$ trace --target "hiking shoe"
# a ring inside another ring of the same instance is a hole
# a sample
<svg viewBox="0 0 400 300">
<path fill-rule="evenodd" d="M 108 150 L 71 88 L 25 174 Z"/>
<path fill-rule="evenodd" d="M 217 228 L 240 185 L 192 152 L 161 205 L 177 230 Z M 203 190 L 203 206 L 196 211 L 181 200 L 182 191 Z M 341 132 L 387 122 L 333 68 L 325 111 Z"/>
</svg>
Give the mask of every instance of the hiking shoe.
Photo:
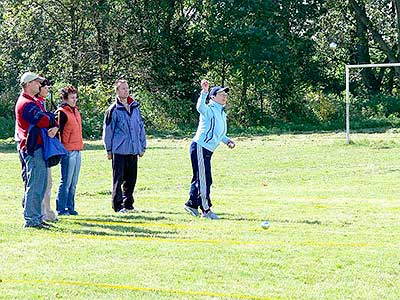
<svg viewBox="0 0 400 300">
<path fill-rule="evenodd" d="M 199 215 L 198 209 L 193 208 L 189 206 L 185 205 L 184 208 L 188 213 L 195 217 L 198 217 Z"/>
<path fill-rule="evenodd" d="M 215 220 L 220 219 L 219 216 L 215 214 L 215 213 L 210 210 L 211 211 L 209 211 L 206 213 L 203 212 L 202 215 L 203 218 L 212 219 L 213 219 Z"/>
</svg>

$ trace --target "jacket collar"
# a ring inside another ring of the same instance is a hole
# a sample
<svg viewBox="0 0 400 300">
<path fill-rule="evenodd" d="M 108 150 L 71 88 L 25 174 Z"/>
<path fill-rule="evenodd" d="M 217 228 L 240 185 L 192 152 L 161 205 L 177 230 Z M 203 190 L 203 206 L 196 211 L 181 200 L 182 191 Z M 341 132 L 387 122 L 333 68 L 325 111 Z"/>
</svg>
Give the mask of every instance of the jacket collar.
<svg viewBox="0 0 400 300">
<path fill-rule="evenodd" d="M 212 100 L 210 100 L 210 105 L 211 105 L 219 109 L 220 110 L 224 111 L 225 110 L 225 106 L 221 105 L 221 104 L 216 102 Z"/>
<path fill-rule="evenodd" d="M 78 106 L 72 107 L 68 104 L 67 103 L 63 103 L 62 102 L 61 107 L 65 107 L 71 109 L 69 110 L 75 111 L 75 110 L 77 107 Z"/>
<path fill-rule="evenodd" d="M 133 109 L 139 106 L 139 103 L 135 100 L 132 97 L 128 96 L 127 100 L 128 106 L 129 104 L 130 109 Z M 116 104 L 118 109 L 125 109 L 125 107 L 120 100 L 119 97 L 117 97 L 115 98 Z"/>
</svg>

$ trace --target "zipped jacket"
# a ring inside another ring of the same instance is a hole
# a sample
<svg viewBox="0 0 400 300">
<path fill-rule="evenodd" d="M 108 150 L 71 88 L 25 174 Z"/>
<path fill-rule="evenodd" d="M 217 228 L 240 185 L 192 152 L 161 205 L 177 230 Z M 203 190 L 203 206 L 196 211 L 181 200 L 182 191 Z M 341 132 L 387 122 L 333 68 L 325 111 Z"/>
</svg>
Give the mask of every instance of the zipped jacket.
<svg viewBox="0 0 400 300">
<path fill-rule="evenodd" d="M 139 103 L 128 96 L 128 111 L 125 107 L 117 98 L 113 104 L 106 110 L 103 127 L 103 140 L 107 154 L 119 154 L 124 155 L 135 154 L 135 155 L 143 153 L 146 149 L 146 135 L 145 128 L 139 107 Z"/>
<path fill-rule="evenodd" d="M 198 128 L 193 140 L 195 142 L 208 150 L 213 152 L 217 148 L 221 141 L 226 144 L 230 139 L 226 136 L 227 130 L 227 126 L 226 115 L 224 107 L 220 104 L 212 100 L 206 105 L 206 100 L 208 93 L 202 92 L 198 99 L 196 107 L 198 112 L 200 113 Z"/>
</svg>

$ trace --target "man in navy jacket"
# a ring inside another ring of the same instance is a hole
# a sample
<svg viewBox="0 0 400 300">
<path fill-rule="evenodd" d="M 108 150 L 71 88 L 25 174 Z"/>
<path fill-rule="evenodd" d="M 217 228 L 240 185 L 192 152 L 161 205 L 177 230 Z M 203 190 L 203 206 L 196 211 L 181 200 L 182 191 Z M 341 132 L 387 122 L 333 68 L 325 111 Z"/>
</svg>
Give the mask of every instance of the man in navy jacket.
<svg viewBox="0 0 400 300">
<path fill-rule="evenodd" d="M 116 101 L 106 110 L 103 128 L 103 139 L 108 159 L 112 160 L 113 178 L 112 201 L 112 206 L 115 212 L 125 213 L 134 211 L 133 203 L 134 203 L 133 193 L 137 178 L 137 166 L 138 156 L 142 157 L 146 149 L 146 135 L 144 125 L 138 103 L 129 94 L 129 86 L 127 81 L 120 79 L 115 82 Z"/>
</svg>

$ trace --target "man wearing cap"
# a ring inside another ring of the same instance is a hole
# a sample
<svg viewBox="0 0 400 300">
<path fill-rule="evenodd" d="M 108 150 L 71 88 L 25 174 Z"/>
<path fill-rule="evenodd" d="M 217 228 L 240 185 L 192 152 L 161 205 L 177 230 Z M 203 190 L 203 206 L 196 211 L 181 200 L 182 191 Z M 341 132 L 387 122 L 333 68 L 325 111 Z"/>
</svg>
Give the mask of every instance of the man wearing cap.
<svg viewBox="0 0 400 300">
<path fill-rule="evenodd" d="M 46 163 L 43 157 L 43 141 L 40 134 L 35 137 L 28 147 L 27 142 L 30 129 L 34 127 L 43 128 L 49 128 L 48 133 L 49 137 L 54 137 L 58 129 L 56 126 L 55 120 L 45 113 L 45 109 L 40 101 L 34 96 L 39 93 L 41 84 L 45 79 L 34 73 L 30 72 L 25 72 L 20 79 L 20 83 L 22 86 L 22 91 L 17 101 L 15 109 L 16 121 L 16 129 L 19 142 L 19 151 L 25 165 L 26 179 L 26 186 L 24 196 L 24 211 L 25 227 L 31 227 L 40 229 L 44 228 L 48 228 L 48 224 L 43 222 L 42 217 L 41 203 L 44 196 L 47 184 L 47 168 Z"/>
<path fill-rule="evenodd" d="M 196 106 L 197 110 L 200 114 L 198 129 L 192 141 L 190 148 L 190 153 L 192 165 L 193 175 L 190 188 L 189 198 L 184 207 L 187 212 L 196 217 L 200 215 L 198 209 L 200 207 L 203 217 L 210 219 L 220 219 L 215 213 L 211 211 L 210 188 L 212 183 L 211 168 L 211 157 L 215 149 L 217 148 L 221 141 L 227 145 L 231 149 L 235 147 L 235 143 L 226 136 L 227 129 L 226 114 L 224 108 L 226 104 L 229 88 L 217 86 L 212 88 L 210 94 L 210 101 L 206 105 L 206 100 L 209 88 L 209 84 L 207 80 L 202 80 L 201 83 L 202 90 Z"/>
</svg>

